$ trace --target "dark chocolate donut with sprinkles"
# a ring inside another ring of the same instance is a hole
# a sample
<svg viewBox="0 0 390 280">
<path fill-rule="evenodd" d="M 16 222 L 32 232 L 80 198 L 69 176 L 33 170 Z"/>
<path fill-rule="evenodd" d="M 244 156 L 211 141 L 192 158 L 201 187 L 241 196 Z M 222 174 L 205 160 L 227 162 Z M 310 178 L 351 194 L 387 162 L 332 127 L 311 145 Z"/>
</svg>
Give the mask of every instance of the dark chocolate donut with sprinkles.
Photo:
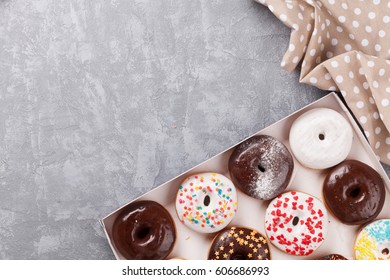
<svg viewBox="0 0 390 280">
<path fill-rule="evenodd" d="M 331 254 L 327 255 L 317 259 L 318 260 L 348 260 L 348 259 L 341 255 L 337 254 Z"/>
<path fill-rule="evenodd" d="M 290 183 L 292 177 L 294 166 L 294 162 L 291 154 L 284 144 L 272 136 L 264 135 L 256 135 L 238 145 L 230 157 L 228 165 L 230 174 L 234 185 L 239 188 L 248 195 L 257 199 L 264 200 L 272 199 L 284 191 Z"/>
<path fill-rule="evenodd" d="M 261 234 L 255 230 L 244 227 L 230 227 L 220 232 L 214 239 L 210 247 L 208 259 L 211 260 L 270 260 L 270 253 L 268 244 L 266 238 Z"/>
</svg>

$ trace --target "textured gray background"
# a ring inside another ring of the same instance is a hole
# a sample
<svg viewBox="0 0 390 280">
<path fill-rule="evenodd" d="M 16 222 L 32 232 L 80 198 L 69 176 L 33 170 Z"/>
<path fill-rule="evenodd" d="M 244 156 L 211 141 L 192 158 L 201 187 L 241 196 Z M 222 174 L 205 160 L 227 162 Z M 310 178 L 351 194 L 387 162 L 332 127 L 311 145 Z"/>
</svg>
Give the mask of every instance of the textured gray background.
<svg viewBox="0 0 390 280">
<path fill-rule="evenodd" d="M 42 0 L 38 1 L 16 0 L 0 0 L 0 259 L 111 259 L 113 256 L 97 220 L 123 204 L 227 148 L 237 142 L 324 95 L 318 90 L 298 83 L 298 72 L 288 74 L 280 68 L 280 61 L 288 46 L 289 32 L 267 9 L 251 0 L 172 0 L 168 1 L 94 0 Z"/>
</svg>

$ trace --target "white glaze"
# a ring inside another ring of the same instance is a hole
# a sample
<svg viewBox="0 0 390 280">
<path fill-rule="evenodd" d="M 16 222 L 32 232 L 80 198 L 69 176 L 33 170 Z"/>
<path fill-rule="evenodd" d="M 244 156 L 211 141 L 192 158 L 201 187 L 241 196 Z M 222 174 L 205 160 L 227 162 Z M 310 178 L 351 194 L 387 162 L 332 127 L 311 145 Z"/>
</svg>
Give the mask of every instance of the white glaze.
<svg viewBox="0 0 390 280">
<path fill-rule="evenodd" d="M 305 113 L 295 120 L 290 130 L 289 140 L 292 152 L 298 161 L 304 166 L 315 169 L 325 169 L 336 165 L 344 160 L 351 150 L 353 135 L 352 129 L 347 120 L 339 113 L 331 109 L 325 108 L 316 108 Z M 320 139 L 320 135 L 324 135 L 323 140 Z"/>
<path fill-rule="evenodd" d="M 265 228 L 268 238 L 273 245 L 282 251 L 294 255 L 298 255 L 302 256 L 309 255 L 315 251 L 323 242 L 326 237 L 328 225 L 328 215 L 324 204 L 318 199 L 305 193 L 292 191 L 281 194 L 270 203 L 266 211 L 265 218 Z"/>
<path fill-rule="evenodd" d="M 177 194 L 176 203 L 176 210 L 180 221 L 192 230 L 203 233 L 210 233 L 219 231 L 228 225 L 233 218 L 237 210 L 237 195 L 235 187 L 231 181 L 226 177 L 220 174 L 214 173 L 202 173 L 193 175 L 184 180 L 180 186 Z M 207 205 L 204 204 L 206 195 L 210 197 L 210 203 Z"/>
</svg>

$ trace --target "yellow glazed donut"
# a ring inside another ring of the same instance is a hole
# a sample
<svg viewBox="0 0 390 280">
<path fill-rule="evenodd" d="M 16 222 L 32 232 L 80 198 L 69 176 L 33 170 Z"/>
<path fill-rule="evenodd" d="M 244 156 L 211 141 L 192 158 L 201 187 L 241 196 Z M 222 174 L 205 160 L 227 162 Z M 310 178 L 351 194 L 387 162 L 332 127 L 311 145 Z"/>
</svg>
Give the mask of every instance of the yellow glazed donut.
<svg viewBox="0 0 390 280">
<path fill-rule="evenodd" d="M 364 227 L 359 233 L 356 239 L 354 248 L 355 250 L 355 255 L 356 259 L 363 260 L 390 260 L 390 219 L 381 219 L 373 222 Z"/>
<path fill-rule="evenodd" d="M 190 176 L 183 181 L 178 190 L 176 201 L 176 210 L 180 221 L 192 230 L 203 233 L 211 233 L 219 231 L 228 225 L 233 218 L 237 210 L 237 198 L 236 189 L 232 182 L 226 177 L 220 174 L 214 173 L 202 173 Z"/>
</svg>

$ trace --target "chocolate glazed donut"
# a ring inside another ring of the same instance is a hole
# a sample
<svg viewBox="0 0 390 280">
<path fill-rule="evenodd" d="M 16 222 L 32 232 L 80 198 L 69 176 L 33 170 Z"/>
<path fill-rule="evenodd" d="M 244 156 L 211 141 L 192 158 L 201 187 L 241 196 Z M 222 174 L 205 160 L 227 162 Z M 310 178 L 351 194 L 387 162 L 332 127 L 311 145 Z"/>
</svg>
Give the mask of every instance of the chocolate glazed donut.
<svg viewBox="0 0 390 280">
<path fill-rule="evenodd" d="M 268 200 L 274 198 L 286 189 L 291 179 L 294 166 L 294 162 L 292 157 L 285 145 L 273 137 L 265 135 L 257 135 L 241 143 L 233 152 L 229 160 L 229 169 L 232 180 L 235 186 L 239 188 L 245 193 L 250 196 L 262 200 Z"/>
<path fill-rule="evenodd" d="M 354 160 L 346 160 L 335 167 L 329 172 L 325 179 L 323 187 L 323 194 L 325 202 L 329 209 L 342 223 L 350 225 L 360 225 L 371 221 L 377 217 L 383 207 L 385 199 L 385 187 L 381 176 L 371 167 L 361 162 Z"/>
<path fill-rule="evenodd" d="M 318 260 L 348 260 L 348 259 L 341 255 L 337 254 L 329 254 L 331 255 L 327 255 L 317 259 Z"/>
<path fill-rule="evenodd" d="M 116 248 L 125 258 L 130 260 L 145 259 L 157 260 L 166 258 L 173 249 L 176 238 L 176 231 L 173 219 L 167 210 L 162 206 L 156 202 L 152 201 L 136 201 L 123 208 L 121 212 L 114 222 L 112 234 L 113 241 Z"/>
<path fill-rule="evenodd" d="M 268 244 L 266 238 L 261 234 L 255 230 L 244 227 L 233 227 L 222 230 L 214 239 L 210 247 L 208 259 L 211 260 L 270 260 L 270 253 Z"/>
</svg>

